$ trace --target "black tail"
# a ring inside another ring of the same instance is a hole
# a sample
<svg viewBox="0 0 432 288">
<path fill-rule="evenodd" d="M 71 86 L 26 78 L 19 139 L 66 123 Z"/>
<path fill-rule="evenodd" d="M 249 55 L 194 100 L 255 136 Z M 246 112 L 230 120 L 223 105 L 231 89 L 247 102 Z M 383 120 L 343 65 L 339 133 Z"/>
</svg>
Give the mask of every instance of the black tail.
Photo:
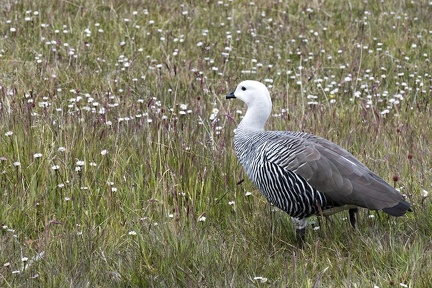
<svg viewBox="0 0 432 288">
<path fill-rule="evenodd" d="M 382 209 L 384 212 L 390 215 L 395 216 L 397 217 L 402 216 L 408 211 L 413 211 L 410 209 L 411 205 L 411 204 L 404 200 L 403 200 L 396 205 L 392 207 Z"/>
</svg>

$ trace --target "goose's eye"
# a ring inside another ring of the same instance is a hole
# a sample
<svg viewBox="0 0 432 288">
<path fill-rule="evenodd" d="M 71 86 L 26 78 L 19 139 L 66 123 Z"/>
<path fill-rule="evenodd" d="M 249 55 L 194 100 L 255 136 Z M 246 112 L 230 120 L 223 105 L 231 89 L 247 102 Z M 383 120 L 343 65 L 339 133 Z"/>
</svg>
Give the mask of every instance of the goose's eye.
<svg viewBox="0 0 432 288">
<path fill-rule="evenodd" d="M 242 86 L 241 88 L 244 92 L 246 89 L 246 87 Z"/>
</svg>

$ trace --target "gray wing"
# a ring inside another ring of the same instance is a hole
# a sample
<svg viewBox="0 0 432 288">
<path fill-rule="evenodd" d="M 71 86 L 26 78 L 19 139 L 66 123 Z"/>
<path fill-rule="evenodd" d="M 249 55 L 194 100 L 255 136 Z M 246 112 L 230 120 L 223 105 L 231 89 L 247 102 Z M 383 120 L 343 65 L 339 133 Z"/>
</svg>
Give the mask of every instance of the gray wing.
<svg viewBox="0 0 432 288">
<path fill-rule="evenodd" d="M 325 139 L 307 134 L 304 135 L 308 138 L 296 137 L 283 137 L 269 141 L 265 146 L 265 153 L 267 159 L 301 176 L 307 180 L 310 185 L 340 205 L 349 204 L 376 210 L 382 210 L 395 216 L 403 215 L 410 205 L 404 201 L 402 195 L 377 175 L 371 171 L 346 150 L 331 142 Z"/>
</svg>

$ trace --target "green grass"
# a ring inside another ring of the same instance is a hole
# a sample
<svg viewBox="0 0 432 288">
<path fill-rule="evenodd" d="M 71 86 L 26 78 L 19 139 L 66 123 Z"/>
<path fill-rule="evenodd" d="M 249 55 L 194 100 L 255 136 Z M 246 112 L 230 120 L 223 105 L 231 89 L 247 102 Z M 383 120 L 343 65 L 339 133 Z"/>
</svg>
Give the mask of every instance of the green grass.
<svg viewBox="0 0 432 288">
<path fill-rule="evenodd" d="M 6 1 L 0 5 L 0 225 L 0 287 L 403 287 L 428 287 L 432 281 L 430 271 L 432 255 L 432 205 L 424 190 L 431 190 L 432 163 L 431 138 L 432 55 L 431 4 L 427 1 L 314 1 L 255 1 L 188 1 L 36 1 Z M 286 214 L 271 207 L 248 180 L 237 186 L 246 176 L 237 162 L 232 145 L 233 132 L 245 108 L 242 103 L 225 100 L 224 95 L 245 79 L 262 80 L 269 86 L 274 100 L 274 114 L 267 129 L 307 131 L 327 138 L 347 149 L 374 171 L 401 190 L 413 205 L 414 212 L 397 219 L 378 212 L 364 210 L 360 212 L 357 232 L 351 229 L 344 212 L 325 219 L 311 218 L 306 244 L 300 249 L 296 243 L 293 225 Z"/>
</svg>

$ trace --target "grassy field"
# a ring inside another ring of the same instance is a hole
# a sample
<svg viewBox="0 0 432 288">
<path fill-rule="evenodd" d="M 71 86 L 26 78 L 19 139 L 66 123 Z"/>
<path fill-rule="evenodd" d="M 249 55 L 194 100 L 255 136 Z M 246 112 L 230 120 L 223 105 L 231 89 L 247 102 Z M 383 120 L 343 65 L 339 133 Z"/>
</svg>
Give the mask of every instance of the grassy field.
<svg viewBox="0 0 432 288">
<path fill-rule="evenodd" d="M 432 204 L 426 192 L 432 189 L 432 110 L 430 104 L 432 93 L 432 28 L 430 24 L 432 5 L 430 1 L 167 1 L 74 0 L 66 1 L 7 1 L 0 2 L 0 287 L 430 287 L 432 280 Z M 267 129 L 305 131 L 330 139 L 350 151 L 374 171 L 401 191 L 413 205 L 413 212 L 401 218 L 391 218 L 380 212 L 360 210 L 357 232 L 352 230 L 344 212 L 325 219 L 311 218 L 304 247 L 296 245 L 293 225 L 286 214 L 271 207 L 248 180 L 237 186 L 245 176 L 235 157 L 232 144 L 233 132 L 246 108 L 240 101 L 225 101 L 225 95 L 244 79 L 261 80 L 269 87 L 274 100 L 274 114 Z"/>
</svg>

